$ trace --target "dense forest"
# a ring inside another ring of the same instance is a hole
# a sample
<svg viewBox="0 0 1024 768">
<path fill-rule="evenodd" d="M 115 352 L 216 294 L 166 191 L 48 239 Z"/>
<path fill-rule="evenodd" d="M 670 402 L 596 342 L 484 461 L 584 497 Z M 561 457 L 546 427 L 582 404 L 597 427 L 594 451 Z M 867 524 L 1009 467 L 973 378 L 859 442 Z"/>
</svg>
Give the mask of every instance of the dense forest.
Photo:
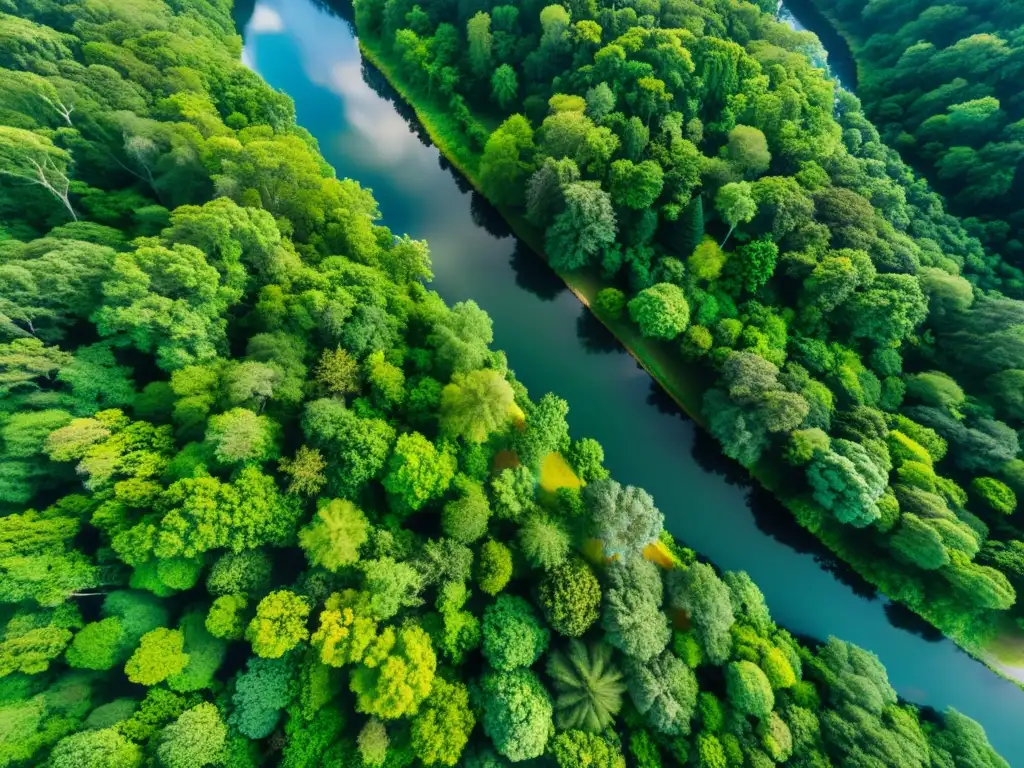
<svg viewBox="0 0 1024 768">
<path fill-rule="evenodd" d="M 1024 527 L 1016 511 L 1024 480 L 1017 430 L 1024 426 L 1024 307 L 1022 271 L 984 248 L 971 226 L 946 212 L 941 198 L 888 147 L 854 98 L 809 63 L 821 56 L 817 38 L 775 21 L 775 2 L 652 0 L 503 5 L 482 0 L 357 0 L 354 17 L 364 45 L 448 133 L 437 138 L 526 237 L 543 248 L 551 265 L 567 276 L 582 271 L 603 281 L 593 308 L 612 325 L 631 321 L 651 344 L 713 371 L 717 384 L 704 395 L 702 414 L 727 454 L 771 481 L 801 522 L 889 594 L 913 608 L 969 648 L 979 650 L 999 632 L 1019 633 L 1024 611 L 1015 594 L 1024 584 Z"/>
<path fill-rule="evenodd" d="M 858 92 L 872 121 L 879 127 L 883 139 L 945 195 L 953 211 L 967 218 L 964 224 L 992 250 L 1020 267 L 1024 263 L 1024 100 L 1020 84 L 1024 71 L 1024 6 L 1011 0 L 978 0 L 937 4 L 920 0 L 897 2 L 873 0 L 812 0 L 815 5 L 836 25 L 850 44 L 861 76 Z"/>
<path fill-rule="evenodd" d="M 0 174 L 0 714 L 0 765 L 75 768 L 314 766 L 497 766 L 532 759 L 559 766 L 879 766 L 1006 766 L 975 722 L 952 710 L 941 716 L 899 701 L 876 657 L 837 639 L 811 648 L 774 624 L 757 587 L 742 573 L 720 574 L 668 538 L 651 496 L 608 478 L 596 441 L 569 438 L 566 403 L 549 394 L 532 401 L 491 343 L 491 321 L 472 301 L 448 307 L 423 284 L 432 276 L 428 246 L 380 227 L 374 197 L 351 180 L 337 180 L 308 133 L 295 125 L 292 104 L 238 62 L 240 48 L 226 0 L 0 0 Z"/>
</svg>

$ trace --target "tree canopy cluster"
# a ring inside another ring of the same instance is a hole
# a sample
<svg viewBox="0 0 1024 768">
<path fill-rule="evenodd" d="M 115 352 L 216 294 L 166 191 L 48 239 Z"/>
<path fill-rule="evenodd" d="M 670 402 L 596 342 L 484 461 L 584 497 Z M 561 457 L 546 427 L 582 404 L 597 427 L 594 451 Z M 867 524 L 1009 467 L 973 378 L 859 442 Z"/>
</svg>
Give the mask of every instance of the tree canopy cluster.
<svg viewBox="0 0 1024 768">
<path fill-rule="evenodd" d="M 947 197 L 951 210 L 966 219 L 967 228 L 991 250 L 1018 267 L 1024 264 L 1024 189 L 1024 102 L 1018 82 L 1024 71 L 1024 8 L 1011 0 L 980 0 L 934 4 L 920 0 L 888 4 L 865 0 L 814 0 L 814 4 L 839 28 L 850 45 L 859 73 L 858 93 L 886 143 L 893 147 Z"/>
<path fill-rule="evenodd" d="M 491 345 L 491 321 L 472 301 L 449 307 L 423 284 L 431 276 L 428 247 L 380 227 L 374 198 L 353 181 L 336 179 L 307 133 L 294 125 L 291 103 L 242 67 L 226 1 L 6 1 L 0 19 L 0 75 L 27 88 L 1 88 L 5 134 L 21 160 L 67 180 L 5 193 L 0 246 L 3 313 L 0 372 L 0 767 L 173 768 L 496 766 L 538 758 L 561 766 L 692 765 L 1004 765 L 977 724 L 954 711 L 928 718 L 897 698 L 876 658 L 839 640 L 811 649 L 774 624 L 756 587 L 742 574 L 719 575 L 673 542 L 650 495 L 609 479 L 598 443 L 569 437 L 566 402 L 547 394 L 534 402 Z M 538 477 L 543 458 L 561 452 L 586 487 L 541 491 Z M 643 557 L 653 547 L 661 567 Z"/>
<path fill-rule="evenodd" d="M 905 164 L 866 117 L 859 102 L 810 63 L 821 51 L 816 38 L 775 21 L 775 3 L 682 0 L 503 4 L 486 0 L 452 3 L 427 0 L 357 0 L 356 19 L 361 36 L 392 64 L 412 98 L 457 116 L 477 181 L 489 198 L 542 238 L 548 261 L 563 274 L 582 269 L 604 282 L 593 306 L 609 323 L 633 322 L 642 335 L 718 376 L 702 405 L 710 430 L 730 457 L 776 477 L 802 522 L 889 593 L 971 648 L 982 648 L 998 629 L 1024 618 L 1016 591 L 1024 586 L 1024 527 L 1015 512 L 1024 477 L 1018 433 L 1024 426 L 1023 272 L 979 240 L 977 223 L 947 214 L 941 197 Z M 922 3 L 870 4 L 878 19 L 898 13 L 921 11 Z"/>
</svg>

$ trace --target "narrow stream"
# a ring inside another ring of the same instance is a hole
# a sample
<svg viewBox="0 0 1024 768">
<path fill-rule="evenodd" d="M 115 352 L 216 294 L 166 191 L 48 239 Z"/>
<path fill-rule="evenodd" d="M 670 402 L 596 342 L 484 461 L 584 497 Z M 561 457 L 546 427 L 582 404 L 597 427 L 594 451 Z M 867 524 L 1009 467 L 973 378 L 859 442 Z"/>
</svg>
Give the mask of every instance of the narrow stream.
<svg viewBox="0 0 1024 768">
<path fill-rule="evenodd" d="M 322 152 L 341 176 L 354 178 L 374 192 L 389 228 L 430 242 L 436 276 L 432 286 L 450 303 L 473 298 L 494 318 L 495 345 L 505 350 L 518 377 L 536 397 L 549 389 L 569 401 L 573 435 L 595 437 L 605 446 L 607 466 L 618 480 L 649 489 L 666 517 L 668 529 L 724 569 L 746 569 L 763 591 L 777 621 L 797 634 L 818 638 L 835 635 L 876 652 L 887 667 L 892 685 L 907 699 L 939 709 L 952 705 L 986 726 L 991 742 L 1012 763 L 1024 764 L 1024 731 L 1016 724 L 1023 693 L 973 660 L 912 614 L 880 596 L 794 523 L 789 513 L 749 482 L 743 470 L 720 454 L 713 442 L 688 420 L 540 260 L 510 235 L 498 214 L 453 171 L 413 123 L 379 73 L 363 64 L 350 26 L 312 0 L 262 0 L 238 21 L 245 37 L 244 60 L 274 86 L 295 99 L 299 122 L 319 140 Z"/>
</svg>

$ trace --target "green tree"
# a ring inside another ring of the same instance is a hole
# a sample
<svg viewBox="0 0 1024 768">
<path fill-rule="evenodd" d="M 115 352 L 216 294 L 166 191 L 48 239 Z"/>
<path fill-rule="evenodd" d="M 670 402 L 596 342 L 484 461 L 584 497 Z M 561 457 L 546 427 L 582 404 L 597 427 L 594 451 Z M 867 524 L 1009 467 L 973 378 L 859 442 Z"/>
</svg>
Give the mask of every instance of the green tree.
<svg viewBox="0 0 1024 768">
<path fill-rule="evenodd" d="M 355 707 L 358 711 L 385 719 L 393 719 L 413 714 L 430 692 L 436 666 L 436 658 L 428 636 L 422 629 L 414 625 L 408 625 L 398 629 L 387 627 L 371 644 L 351 676 L 350 687 L 357 698 Z"/>
<path fill-rule="evenodd" d="M 746 182 L 730 182 L 722 187 L 716 195 L 715 206 L 725 223 L 729 225 L 729 229 L 721 245 L 723 248 L 735 229 L 738 225 L 752 221 L 757 212 L 757 205 L 752 195 L 751 186 Z"/>
<path fill-rule="evenodd" d="M 572 640 L 567 651 L 553 651 L 548 658 L 546 670 L 553 682 L 555 693 L 555 721 L 560 729 L 578 729 L 593 733 L 601 732 L 612 725 L 621 708 L 622 696 L 626 689 L 621 673 L 612 660 L 612 647 L 602 643 L 587 646 L 577 640 Z"/>
<path fill-rule="evenodd" d="M 549 570 L 558 566 L 564 562 L 569 553 L 571 542 L 569 533 L 558 520 L 540 512 L 528 515 L 522 523 L 518 533 L 520 548 L 530 564 L 538 568 Z"/>
<path fill-rule="evenodd" d="M 735 620 L 730 590 L 709 565 L 702 563 L 694 563 L 685 569 L 673 569 L 669 575 L 669 594 L 673 607 L 687 612 L 698 640 L 707 657 L 713 664 L 720 665 L 726 663 L 732 648 L 731 629 Z"/>
<path fill-rule="evenodd" d="M 216 707 L 212 704 L 203 702 L 181 714 L 174 723 L 168 726 L 161 732 L 156 752 L 160 765 L 170 768 L 202 768 L 206 766 L 218 764 L 221 760 L 227 736 L 227 730 Z"/>
<path fill-rule="evenodd" d="M 68 736 L 57 743 L 50 756 L 49 764 L 55 768 L 137 768 L 142 765 L 143 755 L 139 747 L 112 728 L 84 731 Z"/>
<path fill-rule="evenodd" d="M 525 185 L 528 175 L 533 171 L 532 156 L 534 150 L 533 131 L 528 119 L 517 114 L 510 117 L 492 133 L 485 144 L 478 171 L 480 184 L 488 198 L 497 205 L 521 205 L 525 199 Z"/>
<path fill-rule="evenodd" d="M 772 158 L 765 135 L 759 129 L 744 125 L 737 125 L 728 133 L 728 142 L 724 150 L 726 156 L 745 178 L 755 178 L 767 171 Z"/>
<path fill-rule="evenodd" d="M 480 553 L 476 566 L 477 580 L 481 590 L 486 593 L 493 596 L 502 591 L 512 577 L 513 567 L 511 552 L 505 545 L 490 538 L 481 546 Z"/>
<path fill-rule="evenodd" d="M 486 535 L 491 512 L 487 497 L 481 485 L 459 474 L 454 481 L 454 485 L 460 494 L 458 498 L 445 504 L 441 519 L 442 529 L 446 535 L 464 544 L 470 544 Z"/>
<path fill-rule="evenodd" d="M 488 13 L 481 11 L 468 20 L 466 28 L 466 36 L 468 48 L 468 55 L 472 72 L 477 76 L 481 77 L 491 70 L 493 39 L 491 31 L 491 18 Z"/>
<path fill-rule="evenodd" d="M 643 290 L 628 304 L 631 319 L 638 324 L 643 335 L 654 338 L 672 340 L 685 330 L 689 323 L 690 315 L 689 305 L 681 288 L 671 283 L 660 283 Z"/>
<path fill-rule="evenodd" d="M 253 651 L 259 656 L 266 658 L 279 658 L 297 645 L 309 637 L 306 624 L 310 609 L 309 602 L 289 590 L 278 590 L 271 593 L 261 600 L 257 607 L 255 616 L 246 629 L 245 637 L 252 643 Z"/>
<path fill-rule="evenodd" d="M 601 597 L 600 585 L 587 563 L 579 558 L 572 557 L 561 564 L 547 571 L 537 587 L 538 601 L 549 623 L 555 631 L 564 636 L 580 637 L 598 620 Z"/>
<path fill-rule="evenodd" d="M 503 64 L 496 69 L 491 77 L 491 84 L 492 94 L 502 109 L 508 109 L 517 97 L 519 88 L 518 78 L 514 69 L 508 64 Z"/>
<path fill-rule="evenodd" d="M 457 373 L 442 391 L 440 417 L 442 430 L 451 436 L 464 438 L 475 443 L 483 443 L 493 433 L 499 431 L 508 421 L 514 395 L 512 388 L 500 372 L 492 370 L 478 370 L 463 374 Z"/>
<path fill-rule="evenodd" d="M 743 660 L 731 662 L 726 668 L 726 680 L 727 692 L 730 703 L 740 712 L 762 718 L 767 717 L 774 706 L 774 696 L 768 679 L 762 671 L 753 663 Z"/>
<path fill-rule="evenodd" d="M 463 684 L 456 682 L 450 683 L 441 678 L 435 678 L 430 693 L 413 719 L 411 729 L 412 750 L 425 765 L 455 766 L 463 753 L 476 721 L 469 702 L 469 692 Z"/>
<path fill-rule="evenodd" d="M 520 597 L 505 595 L 499 595 L 495 601 L 484 610 L 483 623 L 483 653 L 489 664 L 497 670 L 508 671 L 521 667 L 529 667 L 545 652 L 550 639 L 550 633 L 543 625 L 529 603 Z"/>
<path fill-rule="evenodd" d="M 615 160 L 611 165 L 609 177 L 609 190 L 614 204 L 641 211 L 650 208 L 661 194 L 663 186 L 663 172 L 661 166 L 655 162 L 649 160 L 636 164 L 627 159 Z"/>
<path fill-rule="evenodd" d="M 653 498 L 643 490 L 632 486 L 621 486 L 615 480 L 603 479 L 589 484 L 583 491 L 583 497 L 590 515 L 591 536 L 601 540 L 607 555 L 617 554 L 631 556 L 639 555 L 645 546 L 657 539 L 662 529 L 663 516 L 654 504 Z"/>
<path fill-rule="evenodd" d="M 539 757 L 544 751 L 552 725 L 552 707 L 550 698 L 537 676 L 527 669 L 520 668 L 505 672 L 493 672 L 485 675 L 482 680 L 482 689 L 485 695 L 483 724 L 485 732 L 499 752 L 513 762 Z"/>
<path fill-rule="evenodd" d="M 129 681 L 149 686 L 155 685 L 180 672 L 184 669 L 190 658 L 184 651 L 184 636 L 182 631 L 158 628 L 144 634 L 139 645 L 124 667 Z"/>
<path fill-rule="evenodd" d="M 217 460 L 225 464 L 248 462 L 261 463 L 277 457 L 280 428 L 278 424 L 265 415 L 257 415 L 253 411 L 243 408 L 234 408 L 224 413 L 212 416 L 207 429 L 206 440 Z"/>
<path fill-rule="evenodd" d="M 610 196 L 595 183 L 578 181 L 567 184 L 562 190 L 566 208 L 555 217 L 553 224 L 548 228 L 545 240 L 545 247 L 552 267 L 558 270 L 574 270 L 586 265 L 602 247 L 614 242 L 617 230 L 615 216 Z"/>
<path fill-rule="evenodd" d="M 452 482 L 456 468 L 456 460 L 445 447 L 439 450 L 420 433 L 414 432 L 399 436 L 388 466 L 388 471 L 383 480 L 383 485 L 390 495 L 391 501 L 396 510 L 405 513 L 417 511 L 430 501 L 441 496 Z"/>
<path fill-rule="evenodd" d="M 669 735 L 687 735 L 691 731 L 690 722 L 696 709 L 698 686 L 694 672 L 668 650 L 647 661 L 631 658 L 627 659 L 625 665 L 627 689 L 637 710 L 656 731 Z"/>
<path fill-rule="evenodd" d="M 596 768 L 624 768 L 625 760 L 617 744 L 606 738 L 595 734 L 577 730 L 572 730 L 557 734 L 551 745 L 551 751 L 559 768 L 573 768 L 573 766 L 586 765 Z"/>
<path fill-rule="evenodd" d="M 299 542 L 311 564 L 334 571 L 356 562 L 359 557 L 359 548 L 368 541 L 369 524 L 363 512 L 349 501 L 342 499 L 320 500 L 314 520 L 299 530 Z"/>
<path fill-rule="evenodd" d="M 608 583 L 603 604 L 601 625 L 606 634 L 606 640 L 625 654 L 641 661 L 648 661 L 662 652 L 668 644 L 671 634 L 667 618 L 661 609 L 663 587 L 657 566 L 643 559 L 634 557 L 621 562 L 615 562 L 607 569 Z"/>
</svg>

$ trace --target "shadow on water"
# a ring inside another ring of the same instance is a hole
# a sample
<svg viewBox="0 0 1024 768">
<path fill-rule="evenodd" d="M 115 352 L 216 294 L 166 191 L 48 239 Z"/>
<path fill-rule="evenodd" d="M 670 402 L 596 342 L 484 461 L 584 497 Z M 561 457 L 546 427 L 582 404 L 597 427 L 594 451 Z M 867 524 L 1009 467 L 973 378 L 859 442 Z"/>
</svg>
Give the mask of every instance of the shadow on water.
<svg viewBox="0 0 1024 768">
<path fill-rule="evenodd" d="M 944 640 L 943 634 L 931 624 L 901 604 L 893 602 L 887 602 L 884 609 L 887 618 L 892 625 L 899 629 L 910 632 L 930 643 L 938 643 Z"/>
<path fill-rule="evenodd" d="M 474 223 L 483 228 L 494 237 L 501 239 L 514 236 L 513 232 L 499 211 L 484 197 L 473 189 L 471 196 L 470 214 Z M 455 177 L 461 179 L 461 174 L 456 173 L 449 163 L 447 170 L 453 173 Z"/>
<path fill-rule="evenodd" d="M 625 353 L 625 349 L 619 341 L 608 329 L 590 310 L 584 307 L 576 319 L 576 335 L 588 353 L 598 354 Z M 663 392 L 660 387 L 656 387 L 657 391 Z"/>
<path fill-rule="evenodd" d="M 568 290 L 565 284 L 557 274 L 527 246 L 517 239 L 509 260 L 515 276 L 516 285 L 528 291 L 543 301 L 553 301 L 564 292 Z"/>
</svg>

